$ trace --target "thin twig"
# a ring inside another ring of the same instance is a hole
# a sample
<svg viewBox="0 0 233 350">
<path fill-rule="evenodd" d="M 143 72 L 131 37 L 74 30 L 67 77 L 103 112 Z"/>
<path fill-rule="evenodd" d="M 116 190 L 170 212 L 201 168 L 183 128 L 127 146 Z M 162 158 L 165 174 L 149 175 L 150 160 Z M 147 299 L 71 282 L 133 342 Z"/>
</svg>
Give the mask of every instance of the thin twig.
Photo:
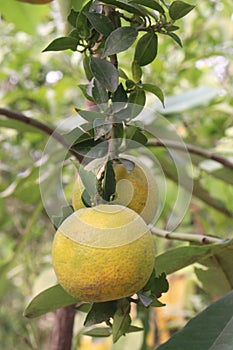
<svg viewBox="0 0 233 350">
<path fill-rule="evenodd" d="M 79 162 L 82 161 L 83 157 L 76 152 L 70 149 L 70 145 L 71 146 L 61 134 L 53 128 L 46 124 L 42 122 L 27 116 L 19 112 L 11 110 L 4 108 L 0 108 L 0 115 L 2 115 L 10 119 L 16 120 L 23 123 L 31 126 L 37 129 L 42 131 L 44 133 L 51 136 L 55 139 L 67 149 L 71 154 L 75 156 L 75 157 Z"/>
<path fill-rule="evenodd" d="M 224 241 L 223 240 L 219 238 L 206 235 L 203 235 L 191 233 L 187 233 L 171 232 L 167 231 L 154 227 L 149 226 L 150 231 L 153 235 L 167 239 L 174 240 L 185 241 L 202 244 L 208 244 L 221 243 Z"/>
<path fill-rule="evenodd" d="M 166 147 L 170 147 L 173 149 L 177 149 L 185 152 L 186 150 L 193 154 L 195 154 L 207 159 L 210 159 L 215 161 L 232 170 L 233 168 L 233 162 L 224 157 L 218 155 L 213 152 L 194 145 L 185 143 L 185 144 L 180 143 L 180 142 L 164 139 L 161 141 L 157 139 L 149 139 L 147 146 L 163 147 L 168 148 Z"/>
</svg>

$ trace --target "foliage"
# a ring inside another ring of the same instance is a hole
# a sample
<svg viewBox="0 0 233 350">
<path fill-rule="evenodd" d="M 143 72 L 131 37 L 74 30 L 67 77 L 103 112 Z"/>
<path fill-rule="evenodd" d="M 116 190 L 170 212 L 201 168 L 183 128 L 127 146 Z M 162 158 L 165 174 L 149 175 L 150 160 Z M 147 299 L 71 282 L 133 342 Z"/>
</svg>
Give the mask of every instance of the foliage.
<svg viewBox="0 0 233 350">
<path fill-rule="evenodd" d="M 68 114 L 76 114 L 72 106 L 84 106 L 84 97 L 104 106 L 110 97 L 112 101 L 121 101 L 126 112 L 119 121 L 137 142 L 142 136 L 149 138 L 142 129 L 132 132 L 132 119 L 138 112 L 125 108 L 128 102 L 151 106 L 171 121 L 185 142 L 194 144 L 224 156 L 232 155 L 232 75 L 227 73 L 232 71 L 231 33 L 232 23 L 229 17 L 231 6 L 229 0 L 198 3 L 193 11 L 186 16 L 193 6 L 193 2 L 174 1 L 170 9 L 164 1 L 105 1 L 107 5 L 117 6 L 118 20 L 123 24 L 119 29 L 111 25 L 107 14 L 92 11 L 87 2 L 73 2 L 73 9 L 69 15 L 70 31 L 66 34 L 57 25 L 59 19 L 57 3 L 37 7 L 12 0 L 8 2 L 0 1 L 2 44 L 1 73 L 2 106 L 24 112 L 33 117 L 54 126 Z M 1 237 L 1 270 L 0 293 L 3 303 L 0 316 L 2 327 L 0 344 L 2 348 L 37 348 L 45 342 L 50 324 L 49 318 L 42 318 L 46 325 L 38 320 L 26 320 L 21 316 L 29 294 L 41 296 L 52 290 L 51 299 L 55 300 L 58 287 L 47 286 L 48 276 L 46 272 L 50 265 L 50 248 L 54 230 L 42 208 L 38 184 L 39 161 L 47 139 L 39 130 L 1 116 L 1 175 L 0 179 Z M 232 275 L 232 257 L 231 240 L 210 246 L 188 245 L 183 246 L 157 238 L 156 278 L 162 278 L 164 271 L 169 274 L 198 262 L 194 270 L 197 277 L 192 282 L 195 291 L 188 293 L 190 300 L 195 293 L 203 304 L 195 309 L 195 315 L 216 297 L 223 297 L 190 322 L 181 333 L 159 348 L 190 347 L 190 335 L 198 329 L 196 324 L 205 324 L 205 335 L 198 340 L 210 339 L 208 331 L 213 328 L 217 330 L 212 341 L 222 344 L 221 335 L 227 334 L 227 320 L 228 302 L 233 295 L 222 296 L 232 288 L 232 282 L 225 279 L 226 274 Z M 197 232 L 224 238 L 232 238 L 232 170 L 195 154 L 191 154 L 194 171 L 195 186 L 191 206 L 178 229 L 182 232 Z M 93 336 L 110 336 L 114 331 L 114 339 L 127 332 L 139 332 L 141 325 L 130 325 L 129 312 L 129 300 L 123 300 L 115 307 L 99 307 L 95 304 L 86 309 L 86 323 L 90 325 L 114 317 L 114 329 L 96 327 L 87 331 L 79 330 Z M 177 174 L 167 150 L 154 146 L 152 151 L 159 160 L 167 179 L 167 199 L 157 225 L 163 228 L 176 201 L 177 187 Z M 98 120 L 108 119 L 109 109 L 104 109 L 96 113 L 83 111 L 78 107 L 79 114 L 87 120 L 93 131 L 92 142 L 97 143 L 94 132 L 101 137 L 110 131 L 108 126 L 103 134 L 99 134 Z M 66 162 L 64 168 L 64 184 L 68 197 L 74 169 Z M 84 141 L 78 138 L 73 148 L 82 149 L 85 155 L 91 133 L 86 133 Z M 137 318 L 141 320 L 146 335 L 148 315 L 138 307 Z M 154 287 L 138 296 L 140 303 L 148 304 Z M 53 50 L 71 49 L 63 53 L 49 52 L 41 53 L 50 39 Z M 36 305 L 32 315 L 37 317 L 41 306 L 38 296 L 29 307 Z M 117 70 L 106 57 L 115 54 L 119 57 Z M 88 80 L 84 79 L 81 56 L 76 49 L 84 55 L 84 69 Z M 104 38 L 96 49 L 95 43 L 100 34 Z M 189 305 L 186 321 L 194 307 Z M 226 337 L 228 345 L 232 346 L 232 339 Z M 213 280 L 225 281 L 217 286 Z M 122 114 L 114 110 L 117 119 Z M 60 306 L 65 305 L 66 298 L 62 299 Z M 219 315 L 227 316 L 223 323 Z M 42 282 L 44 293 L 38 286 Z M 77 81 L 81 90 L 74 87 Z M 101 75 L 103 67 L 107 74 Z M 201 342 L 196 348 L 204 347 Z M 86 82 L 92 79 L 91 86 Z M 94 52 L 98 58 L 91 57 Z M 188 169 L 183 170 L 191 176 Z M 64 38 L 55 40 L 59 35 Z M 154 8 L 157 16 L 152 14 Z M 43 313 L 50 310 L 46 307 Z"/>
</svg>

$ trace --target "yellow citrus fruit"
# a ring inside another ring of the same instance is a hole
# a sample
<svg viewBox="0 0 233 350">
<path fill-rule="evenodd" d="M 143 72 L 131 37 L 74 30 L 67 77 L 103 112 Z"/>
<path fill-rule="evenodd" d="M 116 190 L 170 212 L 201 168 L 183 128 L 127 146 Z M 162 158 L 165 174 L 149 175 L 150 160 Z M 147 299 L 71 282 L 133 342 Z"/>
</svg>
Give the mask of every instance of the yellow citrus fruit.
<svg viewBox="0 0 233 350">
<path fill-rule="evenodd" d="M 141 162 L 137 158 L 126 155 L 125 159 L 134 163 L 135 165 L 131 171 L 127 170 L 123 163 L 114 163 L 113 167 L 116 180 L 116 194 L 114 203 L 126 206 L 135 211 L 143 218 L 146 223 L 152 223 L 159 207 L 159 193 L 157 185 L 151 170 L 149 169 Z M 84 188 L 80 178 L 77 178 L 74 185 L 72 197 L 72 204 L 75 210 L 84 207 L 81 196 Z M 99 172 L 102 165 L 100 160 L 91 161 L 86 168 L 89 170 L 93 170 L 97 173 Z"/>
<path fill-rule="evenodd" d="M 79 209 L 67 218 L 58 229 L 54 239 L 52 251 L 52 258 L 53 266 L 59 282 L 64 289 L 70 294 L 80 300 L 88 302 L 100 302 L 118 299 L 132 295 L 144 287 L 152 272 L 154 264 L 154 243 L 152 235 L 148 230 L 147 225 L 137 213 L 126 207 L 117 205 L 102 204 L 94 207 Z"/>
</svg>

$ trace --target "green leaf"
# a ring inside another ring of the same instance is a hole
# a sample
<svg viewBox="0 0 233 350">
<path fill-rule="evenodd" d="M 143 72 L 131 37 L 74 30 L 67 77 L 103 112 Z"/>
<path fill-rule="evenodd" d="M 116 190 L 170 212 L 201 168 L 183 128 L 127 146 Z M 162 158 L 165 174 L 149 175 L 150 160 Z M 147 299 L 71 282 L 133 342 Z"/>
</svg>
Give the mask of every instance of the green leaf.
<svg viewBox="0 0 233 350">
<path fill-rule="evenodd" d="M 113 161 L 109 160 L 108 161 L 106 164 L 104 177 L 103 188 L 103 199 L 107 201 L 110 201 L 112 197 L 115 193 L 116 187 L 116 181 L 115 174 L 113 168 L 112 162 Z"/>
<path fill-rule="evenodd" d="M 93 77 L 93 75 L 90 68 L 90 57 L 85 54 L 84 55 L 83 62 L 83 66 L 87 80 L 90 81 L 91 81 L 91 80 Z"/>
<path fill-rule="evenodd" d="M 144 90 L 140 88 L 137 88 L 132 91 L 131 92 L 129 96 L 129 103 L 138 105 L 143 106 L 145 105 L 146 97 L 145 92 Z"/>
<path fill-rule="evenodd" d="M 193 5 L 191 5 L 182 1 L 175 1 L 170 5 L 169 10 L 169 14 L 172 19 L 175 20 L 179 19 L 187 15 L 187 14 L 196 7 Z"/>
<path fill-rule="evenodd" d="M 78 300 L 71 296 L 58 284 L 51 287 L 45 290 L 34 297 L 30 302 L 24 311 L 24 316 L 30 318 L 34 318 L 40 316 L 49 312 L 51 312 L 63 307 L 74 304 L 78 302 Z"/>
<path fill-rule="evenodd" d="M 117 8 L 123 9 L 124 10 L 130 13 L 131 13 L 135 14 L 139 16 L 143 16 L 147 14 L 142 7 L 135 5 L 127 3 L 122 1 L 110 0 L 104 0 L 103 2 L 107 4 L 113 5 Z"/>
<path fill-rule="evenodd" d="M 164 102 L 164 96 L 163 92 L 158 86 L 150 84 L 142 84 L 142 86 L 144 90 L 152 93 L 156 96 L 158 97 L 161 102 L 163 106 L 164 107 L 165 107 Z"/>
<path fill-rule="evenodd" d="M 67 19 L 70 24 L 74 27 L 76 28 L 76 23 L 79 13 L 80 12 L 74 11 L 72 8 L 69 14 Z"/>
<path fill-rule="evenodd" d="M 83 117 L 86 120 L 90 122 L 92 122 L 96 119 L 98 118 L 99 119 L 103 119 L 104 121 L 105 115 L 103 113 L 95 111 L 83 110 L 78 110 L 78 112 L 82 118 Z"/>
<path fill-rule="evenodd" d="M 155 260 L 155 269 L 158 274 L 165 272 L 166 274 L 170 274 L 192 264 L 201 261 L 206 258 L 213 257 L 221 253 L 221 255 L 227 253 L 227 254 L 231 252 L 233 248 L 233 239 L 223 243 L 211 244 L 204 246 L 199 246 L 195 245 L 187 246 L 180 247 L 169 250 L 157 256 Z M 230 278 L 232 282 L 233 277 L 233 273 Z"/>
<path fill-rule="evenodd" d="M 112 332 L 111 328 L 103 327 L 98 327 L 94 328 L 90 330 L 84 332 L 81 334 L 93 337 L 101 338 L 102 337 L 109 337 L 112 333 Z"/>
<path fill-rule="evenodd" d="M 78 86 L 82 92 L 85 98 L 89 100 L 90 101 L 94 101 L 94 100 L 88 93 L 89 91 L 88 90 L 89 84 L 79 84 Z"/>
<path fill-rule="evenodd" d="M 94 85 L 92 89 L 92 95 L 94 100 L 96 104 L 100 105 L 99 107 L 101 108 L 102 103 L 103 104 L 105 105 L 108 101 L 109 98 L 108 93 L 106 89 L 98 80 L 94 79 Z M 102 107 L 104 107 L 103 105 Z"/>
<path fill-rule="evenodd" d="M 77 50 L 77 46 L 79 42 L 79 39 L 72 37 L 60 37 L 51 42 L 42 52 L 51 51 L 60 51 L 69 49 L 73 51 L 75 51 Z"/>
<path fill-rule="evenodd" d="M 144 66 L 150 63 L 154 60 L 157 55 L 158 42 L 158 38 L 156 34 L 153 32 L 149 32 L 145 34 L 138 40 L 135 51 L 134 60 L 137 61 L 140 66 Z"/>
<path fill-rule="evenodd" d="M 114 315 L 117 306 L 116 301 L 108 301 L 110 302 L 94 303 L 92 306 L 83 324 L 87 327 L 92 326 L 92 325 L 108 321 Z"/>
<path fill-rule="evenodd" d="M 165 12 L 162 6 L 157 2 L 153 0 L 131 0 L 130 3 L 134 3 L 139 4 L 144 6 L 155 10 L 161 13 L 161 14 L 165 14 Z"/>
<path fill-rule="evenodd" d="M 118 86 L 118 72 L 115 66 L 111 63 L 103 59 L 96 58 L 92 56 L 90 62 L 90 67 L 92 72 L 94 76 L 99 82 L 101 84 L 108 90 L 112 92 L 116 91 L 116 90 Z"/>
<path fill-rule="evenodd" d="M 86 170 L 81 164 L 73 161 L 72 163 L 73 163 L 78 170 L 79 175 L 84 186 L 86 190 L 92 199 L 97 193 L 97 183 L 98 181 L 96 175 L 91 171 Z"/>
<path fill-rule="evenodd" d="M 94 140 L 97 140 L 111 131 L 112 127 L 112 123 L 108 121 L 106 121 L 102 119 L 95 119 L 93 123 L 94 133 Z"/>
<path fill-rule="evenodd" d="M 170 36 L 180 47 L 184 47 L 183 46 L 182 42 L 180 38 L 177 34 L 171 32 L 167 32 L 166 35 Z"/>
<path fill-rule="evenodd" d="M 141 130 L 137 127 L 133 125 L 127 125 L 125 135 L 126 133 L 127 145 L 128 147 L 133 148 L 143 145 L 146 145 L 147 141 L 147 138 Z M 134 141 L 133 143 L 130 141 Z"/>
<path fill-rule="evenodd" d="M 194 318 L 190 320 L 184 328 L 172 336 L 168 341 L 157 348 L 157 350 L 195 350 L 199 349 L 204 350 L 215 350 L 219 349 L 224 350 L 228 350 L 232 349 L 233 343 L 233 335 L 232 331 L 233 325 L 233 290 L 226 295 L 208 307 Z"/>
<path fill-rule="evenodd" d="M 109 18 L 103 14 L 99 13 L 89 12 L 84 12 L 84 14 L 88 19 L 91 24 L 98 33 L 102 34 L 107 36 L 108 35 L 114 30 L 114 28 L 113 24 Z"/>
<path fill-rule="evenodd" d="M 117 89 L 112 95 L 112 102 L 117 103 L 121 103 L 121 108 L 123 108 L 126 104 L 128 100 L 127 94 L 124 88 L 122 83 L 120 83 Z M 114 109 L 114 106 L 113 107 Z"/>
<path fill-rule="evenodd" d="M 128 300 L 126 299 L 122 299 L 118 301 L 116 314 L 114 314 L 113 321 L 112 333 L 113 337 L 113 343 L 116 343 L 117 341 L 121 336 L 126 334 L 129 328 L 131 323 L 131 319 L 129 314 L 130 310 L 130 304 Z"/>
<path fill-rule="evenodd" d="M 131 66 L 132 72 L 132 76 L 135 83 L 138 83 L 141 79 L 142 74 L 142 70 L 140 66 L 136 60 L 134 60 L 132 64 L 132 68 Z"/>
<path fill-rule="evenodd" d="M 105 43 L 104 51 L 102 57 L 103 58 L 113 55 L 126 50 L 133 44 L 137 37 L 138 33 L 136 29 L 132 27 L 120 27 L 111 32 L 111 33 L 108 37 Z"/>
</svg>

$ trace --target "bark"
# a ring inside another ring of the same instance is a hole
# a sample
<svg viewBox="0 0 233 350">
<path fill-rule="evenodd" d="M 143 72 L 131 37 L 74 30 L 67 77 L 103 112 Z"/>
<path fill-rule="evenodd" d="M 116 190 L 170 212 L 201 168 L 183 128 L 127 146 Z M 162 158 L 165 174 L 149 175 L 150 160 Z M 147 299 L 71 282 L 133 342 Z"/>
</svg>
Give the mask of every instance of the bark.
<svg viewBox="0 0 233 350">
<path fill-rule="evenodd" d="M 71 350 L 72 344 L 73 332 L 73 328 L 76 309 L 75 311 L 75 305 L 71 305 L 57 310 L 55 314 L 55 318 L 54 325 L 51 336 L 50 346 L 50 350 Z"/>
</svg>

